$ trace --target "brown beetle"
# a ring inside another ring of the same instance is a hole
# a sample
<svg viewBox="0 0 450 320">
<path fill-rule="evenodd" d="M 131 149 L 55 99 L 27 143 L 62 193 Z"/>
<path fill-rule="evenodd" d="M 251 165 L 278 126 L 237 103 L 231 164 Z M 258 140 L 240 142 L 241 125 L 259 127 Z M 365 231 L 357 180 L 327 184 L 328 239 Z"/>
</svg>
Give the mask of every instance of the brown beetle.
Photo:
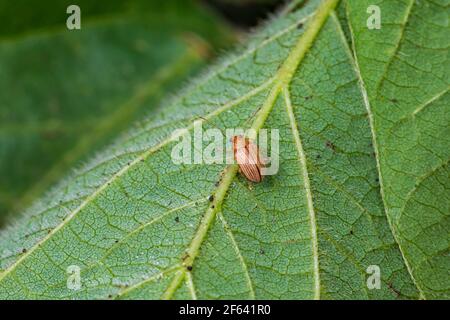
<svg viewBox="0 0 450 320">
<path fill-rule="evenodd" d="M 233 136 L 232 139 L 234 157 L 239 167 L 240 172 L 249 180 L 253 182 L 261 182 L 263 178 L 261 170 L 264 166 L 264 161 L 261 159 L 257 145 L 255 144 L 249 139 L 242 136 Z"/>
</svg>

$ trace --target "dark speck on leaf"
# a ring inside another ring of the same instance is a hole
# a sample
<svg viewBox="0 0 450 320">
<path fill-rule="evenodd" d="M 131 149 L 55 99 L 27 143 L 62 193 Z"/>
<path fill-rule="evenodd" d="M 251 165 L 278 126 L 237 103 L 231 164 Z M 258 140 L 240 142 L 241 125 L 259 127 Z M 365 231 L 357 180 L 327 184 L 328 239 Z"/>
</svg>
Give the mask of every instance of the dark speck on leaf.
<svg viewBox="0 0 450 320">
<path fill-rule="evenodd" d="M 318 153 L 316 156 L 316 159 L 320 159 L 321 157 L 320 153 L 319 155 Z"/>
<path fill-rule="evenodd" d="M 22 253 L 26 253 L 27 251 L 26 247 L 25 249 L 24 247 L 22 250 Z"/>
<path fill-rule="evenodd" d="M 297 25 L 297 29 L 302 29 L 303 27 L 303 23 L 300 23 Z"/>
<path fill-rule="evenodd" d="M 185 268 L 189 271 L 192 271 L 193 267 L 190 265 Z"/>
<path fill-rule="evenodd" d="M 334 144 L 330 141 L 327 141 L 326 144 L 326 146 L 334 151 L 336 150 L 336 148 Z"/>
<path fill-rule="evenodd" d="M 215 184 L 216 187 L 218 187 L 220 183 L 218 180 Z"/>
<path fill-rule="evenodd" d="M 213 205 L 210 207 L 213 209 L 216 207 Z"/>
<path fill-rule="evenodd" d="M 263 255 L 265 254 L 265 251 L 262 249 L 260 249 L 259 252 L 262 256 Z"/>
<path fill-rule="evenodd" d="M 208 199 L 211 203 L 214 199 L 214 196 L 212 195 L 210 195 Z"/>
<path fill-rule="evenodd" d="M 307 96 L 306 95 L 305 100 L 309 100 L 313 97 L 311 96 Z"/>
<path fill-rule="evenodd" d="M 353 235 L 353 230 L 350 230 L 350 234 Z"/>
<path fill-rule="evenodd" d="M 178 224 L 179 220 L 179 217 L 177 217 L 179 216 L 175 217 L 175 222 L 177 222 Z"/>
<path fill-rule="evenodd" d="M 397 296 L 400 296 L 400 292 L 393 287 L 392 283 L 389 282 L 388 285 L 389 289 L 394 292 Z"/>
<path fill-rule="evenodd" d="M 390 100 L 392 101 L 390 102 L 397 103 L 398 101 L 398 100 L 394 98 Z"/>
<path fill-rule="evenodd" d="M 120 241 L 116 239 L 115 242 L 116 243 L 118 243 Z"/>
</svg>

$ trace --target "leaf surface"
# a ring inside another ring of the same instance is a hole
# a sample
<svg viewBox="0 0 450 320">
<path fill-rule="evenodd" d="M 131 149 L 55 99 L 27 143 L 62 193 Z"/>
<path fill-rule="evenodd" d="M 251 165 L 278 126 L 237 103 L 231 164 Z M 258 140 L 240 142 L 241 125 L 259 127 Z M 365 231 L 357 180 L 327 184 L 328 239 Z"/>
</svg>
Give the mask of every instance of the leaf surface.
<svg viewBox="0 0 450 320">
<path fill-rule="evenodd" d="M 449 33 L 450 1 L 420 1 L 406 0 L 393 3 L 378 1 L 383 20 L 381 31 L 368 30 L 363 22 L 362 11 L 376 1 L 349 1 L 347 9 L 364 92 L 371 119 L 371 124 L 380 171 L 381 190 L 388 218 L 411 274 L 422 298 L 450 298 L 449 258 L 450 210 L 450 137 L 450 87 Z"/>
<path fill-rule="evenodd" d="M 196 299 L 379 299 L 443 297 L 446 293 L 433 279 L 417 277 L 417 258 L 406 245 L 408 237 L 402 231 L 408 222 L 395 222 L 395 207 L 389 200 L 388 190 L 398 183 L 387 168 L 394 157 L 383 151 L 384 127 L 391 123 L 373 108 L 381 98 L 371 93 L 370 81 L 377 76 L 369 71 L 370 61 L 363 62 L 364 36 L 356 32 L 367 17 L 357 1 L 344 2 L 311 0 L 291 7 L 249 40 L 246 48 L 225 60 L 172 103 L 121 140 L 34 206 L 18 224 L 4 232 L 0 245 L 0 296 L 4 298 L 35 298 Z M 280 169 L 276 175 L 266 177 L 262 183 L 250 184 L 239 174 L 236 165 L 175 165 L 171 158 L 171 150 L 179 142 L 172 130 L 185 127 L 192 131 L 194 120 L 202 121 L 204 129 L 211 128 L 271 128 L 280 130 Z M 81 269 L 81 289 L 76 291 L 67 288 L 67 266 L 76 265 Z M 421 184 L 420 192 L 425 192 L 436 182 L 435 188 L 445 188 L 445 166 Z M 367 268 L 377 265 L 381 272 L 380 289 L 369 289 Z M 448 263 L 441 252 L 430 256 L 448 271 Z M 438 221 L 436 238 L 445 239 L 445 223 Z M 432 222 L 433 212 L 426 211 Z"/>
<path fill-rule="evenodd" d="M 88 1 L 80 1 L 82 30 L 68 31 L 65 25 L 67 1 L 49 1 L 43 5 L 6 1 L 0 2 L 5 8 L 0 10 L 5 32 L 0 40 L 0 68 L 2 72 L 0 83 L 2 90 L 0 97 L 0 186 L 0 217 L 10 211 L 18 211 L 64 176 L 69 168 L 92 155 L 115 137 L 133 121 L 156 109 L 165 93 L 178 87 L 203 64 L 216 46 L 224 45 L 228 40 L 224 27 L 213 21 L 210 15 L 188 1 L 182 4 L 167 0 L 163 6 L 136 1 L 115 1 L 106 5 Z M 29 20 L 12 19 L 18 12 Z M 29 25 L 19 24 L 27 20 Z M 143 6 L 139 14 L 135 11 Z"/>
</svg>

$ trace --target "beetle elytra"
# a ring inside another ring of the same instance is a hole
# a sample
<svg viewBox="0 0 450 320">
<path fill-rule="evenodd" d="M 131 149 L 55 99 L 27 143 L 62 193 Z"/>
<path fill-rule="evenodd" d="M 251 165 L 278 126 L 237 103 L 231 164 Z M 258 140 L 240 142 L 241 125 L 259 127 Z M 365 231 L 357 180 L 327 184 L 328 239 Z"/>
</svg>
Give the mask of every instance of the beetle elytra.
<svg viewBox="0 0 450 320">
<path fill-rule="evenodd" d="M 260 156 L 258 146 L 248 139 L 242 136 L 233 136 L 232 139 L 234 157 L 239 167 L 240 172 L 249 180 L 253 182 L 261 182 L 263 178 L 260 169 L 264 167 L 264 163 Z"/>
</svg>

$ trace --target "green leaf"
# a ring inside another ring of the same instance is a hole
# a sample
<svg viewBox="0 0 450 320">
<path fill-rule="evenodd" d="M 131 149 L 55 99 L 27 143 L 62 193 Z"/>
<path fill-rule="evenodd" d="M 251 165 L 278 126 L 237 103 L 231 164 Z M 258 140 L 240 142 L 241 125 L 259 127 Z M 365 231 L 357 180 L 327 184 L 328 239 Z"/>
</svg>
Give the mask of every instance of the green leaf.
<svg viewBox="0 0 450 320">
<path fill-rule="evenodd" d="M 0 298 L 94 298 L 253 299 L 391 299 L 448 297 L 448 288 L 441 286 L 448 280 L 421 276 L 420 259 L 405 228 L 412 223 L 395 217 L 396 204 L 389 200 L 403 188 L 409 192 L 415 188 L 394 177 L 388 166 L 406 166 L 407 158 L 386 148 L 391 115 L 411 109 L 409 104 L 386 110 L 370 81 L 397 75 L 399 82 L 403 74 L 399 67 L 386 67 L 385 73 L 371 67 L 371 55 L 382 55 L 375 61 L 389 61 L 397 50 L 376 50 L 376 44 L 363 28 L 368 14 L 358 1 L 345 1 L 337 8 L 337 0 L 312 0 L 293 5 L 249 40 L 246 48 L 226 59 L 184 93 L 68 179 L 31 208 L 17 224 L 4 231 L 0 244 Z M 202 121 L 204 128 L 271 128 L 280 130 L 280 169 L 276 175 L 266 177 L 262 183 L 252 184 L 239 174 L 236 165 L 175 165 L 171 159 L 171 150 L 179 139 L 171 133 L 176 129 L 186 127 L 192 130 L 194 120 Z M 445 223 L 436 212 L 425 208 L 426 204 L 445 215 L 448 193 L 438 192 L 448 186 L 448 167 L 441 167 L 414 190 L 412 198 L 424 205 L 403 202 L 411 220 L 423 213 L 423 224 L 430 222 L 434 229 L 429 238 L 445 240 Z M 447 153 L 449 144 L 444 139 L 446 113 L 438 114 L 428 107 L 427 128 L 443 139 L 435 147 Z M 410 25 L 422 34 L 423 48 L 447 53 L 444 38 L 426 28 Z M 420 250 L 431 254 L 427 262 L 448 270 L 444 249 L 434 254 L 435 242 Z M 81 289 L 69 290 L 67 267 L 76 265 L 81 269 Z M 368 289 L 369 266 L 379 266 L 382 283 L 379 289 Z M 397 23 L 387 23 L 386 35 L 375 35 L 381 39 L 404 39 Z M 402 84 L 396 100 L 425 98 L 416 87 L 412 93 Z M 408 79 L 415 81 L 424 80 L 424 72 L 409 70 Z M 405 134 L 388 137 L 399 144 L 405 143 Z M 421 128 L 417 122 L 404 128 L 415 132 Z M 443 10 L 434 10 L 430 13 L 437 18 Z M 407 157 L 414 148 L 405 148 Z M 383 95 L 394 93 L 388 87 Z"/>
<path fill-rule="evenodd" d="M 222 46 L 229 41 L 224 27 L 212 20 L 211 15 L 189 2 L 177 3 L 168 0 L 164 6 L 140 1 L 115 1 L 107 6 L 91 1 L 80 1 L 82 30 L 69 32 L 65 26 L 67 1 L 49 1 L 45 5 L 37 4 L 38 10 L 28 3 L 4 1 L 0 5 L 10 7 L 0 11 L 8 35 L 0 41 L 0 84 L 3 93 L 0 97 L 0 170 L 0 218 L 9 211 L 16 211 L 45 191 L 79 161 L 84 160 L 106 144 L 133 121 L 156 109 L 165 93 L 178 87 L 206 61 L 213 48 Z M 8 17 L 15 17 L 14 11 L 30 19 L 15 19 L 11 21 Z M 53 16 L 62 25 L 51 26 Z M 144 7 L 139 14 L 134 13 L 140 5 Z M 28 25 L 14 25 L 21 21 L 28 21 Z"/>
<path fill-rule="evenodd" d="M 450 111 L 450 92 L 449 27 L 450 1 L 420 1 L 408 0 L 391 3 L 379 1 L 359 1 L 350 0 L 347 7 L 353 35 L 353 39 L 367 107 L 370 111 L 371 124 L 380 172 L 381 190 L 388 218 L 410 272 L 423 298 L 450 298 L 449 258 L 450 210 Z M 372 4 L 378 4 L 382 13 L 382 29 L 374 31 L 367 29 L 364 22 L 364 9 Z"/>
</svg>

